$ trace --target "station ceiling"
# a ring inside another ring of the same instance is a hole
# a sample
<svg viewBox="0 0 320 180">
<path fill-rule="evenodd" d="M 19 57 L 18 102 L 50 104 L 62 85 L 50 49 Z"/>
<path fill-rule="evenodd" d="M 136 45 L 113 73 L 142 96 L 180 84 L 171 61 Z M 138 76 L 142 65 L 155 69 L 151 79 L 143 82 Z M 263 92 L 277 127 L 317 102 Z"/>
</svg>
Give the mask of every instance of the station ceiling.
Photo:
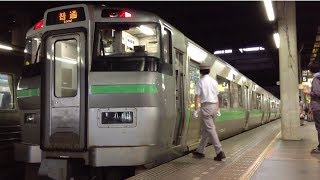
<svg viewBox="0 0 320 180">
<path fill-rule="evenodd" d="M 279 80 L 278 50 L 275 47 L 272 34 L 276 28 L 275 24 L 268 21 L 262 1 L 239 2 L 225 1 L 224 2 L 206 1 L 199 2 L 195 1 L 177 1 L 173 2 L 167 1 L 141 1 L 131 2 L 127 1 L 91 2 L 87 1 L 82 3 L 104 4 L 110 6 L 126 7 L 153 12 L 161 17 L 180 30 L 191 39 L 211 52 L 224 49 L 232 49 L 236 50 L 240 48 L 259 46 L 264 47 L 266 51 L 248 54 L 234 53 L 234 54 L 222 57 L 241 72 L 256 82 L 261 86 L 269 90 L 276 89 L 274 94 L 278 96 L 279 92 L 275 82 Z M 314 55 L 317 60 L 318 51 L 313 50 L 316 43 L 316 39 L 320 18 L 318 11 L 320 8 L 320 2 L 296 2 L 297 40 L 297 48 L 300 53 L 302 69 L 305 69 L 310 60 Z M 30 17 L 30 24 L 34 24 L 41 19 L 45 9 L 63 5 L 71 4 L 74 2 L 63 2 L 59 1 L 53 2 L 0 2 L 0 21 L 7 21 L 8 26 L 0 26 L 0 41 L 5 40 L 9 32 L 8 27 L 17 25 L 12 21 L 17 14 L 23 14 Z M 270 77 L 265 75 L 270 73 Z"/>
</svg>

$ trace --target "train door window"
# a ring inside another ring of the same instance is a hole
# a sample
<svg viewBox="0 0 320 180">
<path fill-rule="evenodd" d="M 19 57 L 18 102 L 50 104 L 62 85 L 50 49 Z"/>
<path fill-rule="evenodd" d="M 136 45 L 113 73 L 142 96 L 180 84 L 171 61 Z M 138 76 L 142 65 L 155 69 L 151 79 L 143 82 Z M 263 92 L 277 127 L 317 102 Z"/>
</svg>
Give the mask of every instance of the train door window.
<svg viewBox="0 0 320 180">
<path fill-rule="evenodd" d="M 265 98 L 264 94 L 261 94 L 261 109 L 265 109 Z"/>
<path fill-rule="evenodd" d="M 241 85 L 238 85 L 237 83 L 238 89 L 238 100 L 239 108 L 243 108 L 244 107 L 243 104 L 243 97 L 242 99 L 243 95 L 243 91 Z"/>
<path fill-rule="evenodd" d="M 0 110 L 7 110 L 12 109 L 14 108 L 13 95 L 13 76 L 8 74 L 4 74 L 0 73 Z"/>
<path fill-rule="evenodd" d="M 219 92 L 218 99 L 219 97 L 219 107 L 222 108 L 229 109 L 233 106 L 231 106 L 230 95 L 230 81 L 222 77 L 217 75 L 217 79 Z"/>
<path fill-rule="evenodd" d="M 167 63 L 172 64 L 171 51 L 171 33 L 168 29 L 164 29 L 163 38 L 163 55 L 164 63 Z"/>
<path fill-rule="evenodd" d="M 54 62 L 55 66 L 55 87 L 54 91 L 56 97 L 73 97 L 77 95 L 78 83 L 78 60 L 79 58 L 77 46 L 77 41 L 74 39 L 70 39 L 66 40 L 63 40 L 55 42 Z"/>
<path fill-rule="evenodd" d="M 252 91 L 251 98 L 251 109 L 250 107 L 251 110 L 256 109 L 258 109 L 258 106 L 257 101 L 258 103 L 257 97 L 257 93 L 254 91 Z"/>
<path fill-rule="evenodd" d="M 195 97 L 195 90 L 196 84 L 200 78 L 200 74 L 199 69 L 196 65 L 190 65 L 189 68 L 189 73 L 190 83 L 189 100 L 190 109 L 194 109 L 195 105 L 194 99 Z"/>
<path fill-rule="evenodd" d="M 261 101 L 261 97 L 262 97 L 260 93 L 256 93 L 256 104 L 255 102 L 256 106 L 256 109 L 261 110 L 261 105 L 262 107 L 261 103 L 262 105 Z"/>
</svg>

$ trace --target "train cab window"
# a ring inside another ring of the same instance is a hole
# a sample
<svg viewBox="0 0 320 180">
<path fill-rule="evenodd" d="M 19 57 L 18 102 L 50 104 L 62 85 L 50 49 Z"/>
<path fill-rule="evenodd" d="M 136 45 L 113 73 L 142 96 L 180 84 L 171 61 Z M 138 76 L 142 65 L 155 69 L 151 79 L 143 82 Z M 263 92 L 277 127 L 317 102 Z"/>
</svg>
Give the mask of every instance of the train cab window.
<svg viewBox="0 0 320 180">
<path fill-rule="evenodd" d="M 37 37 L 32 37 L 34 38 L 28 38 L 26 42 L 25 51 L 24 49 L 25 55 L 25 65 L 33 64 L 39 62 L 40 59 L 39 59 L 41 39 Z"/>
<path fill-rule="evenodd" d="M 169 30 L 165 29 L 164 28 L 163 39 L 163 51 L 164 59 L 164 63 L 167 63 L 172 64 L 171 51 L 171 32 Z"/>
<path fill-rule="evenodd" d="M 0 110 L 7 110 L 12 109 L 14 108 L 13 95 L 13 79 L 12 75 L 0 73 Z"/>
<path fill-rule="evenodd" d="M 31 77 L 36 75 L 40 75 L 40 70 L 41 68 L 39 63 L 41 59 L 40 56 L 41 52 L 40 51 L 41 39 L 38 37 L 31 37 L 33 38 L 28 38 L 26 42 L 25 51 L 24 49 L 25 55 L 24 59 L 25 65 L 22 71 L 22 77 Z"/>
<path fill-rule="evenodd" d="M 159 34 L 159 26 L 155 23 L 142 24 L 140 23 L 124 23 L 120 24 L 118 23 L 114 24 L 106 23 L 97 23 L 94 48 L 95 53 L 92 65 L 92 71 L 157 71 L 160 58 Z"/>
<path fill-rule="evenodd" d="M 129 54 L 134 53 L 141 55 L 159 56 L 158 31 L 155 24 L 119 24 L 112 26 L 102 27 L 98 29 L 98 42 L 100 47 L 98 49 L 100 56 L 121 55 Z"/>
<path fill-rule="evenodd" d="M 77 95 L 78 83 L 78 63 L 79 55 L 78 51 L 77 42 L 75 39 L 71 39 L 67 40 L 63 40 L 55 42 L 55 44 L 54 49 L 55 47 L 54 56 L 54 61 L 55 69 L 54 67 L 55 76 L 54 80 L 55 94 L 56 97 L 73 97 Z"/>
<path fill-rule="evenodd" d="M 228 109 L 232 108 L 232 106 L 230 98 L 230 81 L 222 77 L 217 75 L 217 78 L 219 93 L 218 97 L 219 101 L 219 107 L 222 108 Z"/>
<path fill-rule="evenodd" d="M 194 109 L 195 105 L 194 103 L 196 102 L 194 102 L 195 94 L 195 90 L 196 84 L 200 78 L 200 75 L 199 68 L 195 66 L 189 66 L 189 71 L 190 85 L 189 83 L 190 88 L 189 95 L 189 101 L 190 109 Z"/>
</svg>

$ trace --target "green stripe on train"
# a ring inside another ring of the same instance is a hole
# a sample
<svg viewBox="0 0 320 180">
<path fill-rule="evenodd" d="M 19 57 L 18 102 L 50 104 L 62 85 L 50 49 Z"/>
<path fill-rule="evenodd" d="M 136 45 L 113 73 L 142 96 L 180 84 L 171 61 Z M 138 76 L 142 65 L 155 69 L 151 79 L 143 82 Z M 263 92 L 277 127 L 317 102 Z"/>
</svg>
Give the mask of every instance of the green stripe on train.
<svg viewBox="0 0 320 180">
<path fill-rule="evenodd" d="M 230 120 L 241 120 L 245 118 L 245 110 L 220 110 L 221 116 L 217 117 L 216 121 L 219 122 Z"/>
<path fill-rule="evenodd" d="M 250 113 L 250 118 L 255 117 L 261 117 L 263 115 L 263 111 L 257 110 L 251 110 Z"/>
<path fill-rule="evenodd" d="M 121 85 L 92 85 L 91 88 L 91 93 L 94 94 L 113 94 L 117 93 L 121 94 L 132 93 L 156 93 L 158 92 L 157 88 L 155 84 L 123 84 Z"/>
<path fill-rule="evenodd" d="M 30 89 L 32 88 L 28 89 L 17 90 L 17 97 L 21 98 L 22 97 L 27 97 L 40 96 L 40 90 L 41 89 L 37 88 Z"/>
</svg>

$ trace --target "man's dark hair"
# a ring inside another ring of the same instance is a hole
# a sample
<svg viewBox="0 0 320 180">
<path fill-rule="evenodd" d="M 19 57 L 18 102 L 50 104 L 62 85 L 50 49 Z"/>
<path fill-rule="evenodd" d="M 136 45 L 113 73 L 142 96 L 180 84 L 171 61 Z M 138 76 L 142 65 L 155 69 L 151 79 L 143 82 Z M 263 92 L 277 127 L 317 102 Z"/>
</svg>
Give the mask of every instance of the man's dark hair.
<svg viewBox="0 0 320 180">
<path fill-rule="evenodd" d="M 315 61 L 310 61 L 309 65 L 308 66 L 309 70 L 313 73 L 315 73 L 319 72 L 320 68 L 320 64 L 319 61 L 317 61 L 313 60 Z"/>
<path fill-rule="evenodd" d="M 203 75 L 209 74 L 210 73 L 210 69 L 202 69 L 201 71 L 200 69 L 200 74 Z"/>
</svg>

